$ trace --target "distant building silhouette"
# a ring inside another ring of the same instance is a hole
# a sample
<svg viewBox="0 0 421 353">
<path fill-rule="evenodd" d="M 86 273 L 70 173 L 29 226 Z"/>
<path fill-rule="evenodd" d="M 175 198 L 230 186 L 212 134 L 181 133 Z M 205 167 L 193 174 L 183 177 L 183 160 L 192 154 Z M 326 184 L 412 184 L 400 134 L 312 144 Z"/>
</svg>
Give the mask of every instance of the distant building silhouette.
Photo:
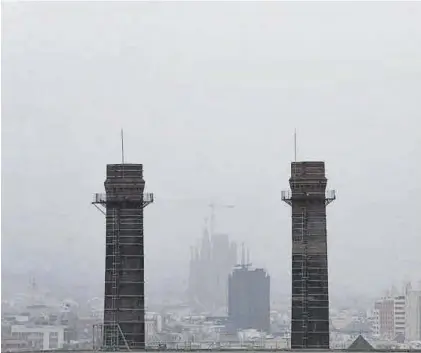
<svg viewBox="0 0 421 353">
<path fill-rule="evenodd" d="M 411 284 L 408 284 L 406 290 L 405 294 L 406 300 L 406 322 L 405 339 L 409 341 L 421 341 L 421 282 L 417 288 L 413 288 Z"/>
<path fill-rule="evenodd" d="M 254 329 L 269 333 L 270 331 L 270 277 L 263 268 L 254 269 L 250 268 L 250 264 L 244 264 L 244 257 L 241 265 L 234 269 L 233 273 L 229 276 L 228 285 L 228 314 L 229 326 L 231 330 Z"/>
<path fill-rule="evenodd" d="M 192 308 L 199 312 L 215 313 L 222 309 L 226 310 L 227 305 L 228 277 L 237 262 L 237 248 L 235 243 L 229 241 L 228 235 L 224 234 L 209 234 L 208 228 L 205 228 L 203 234 L 200 248 L 191 247 L 191 253 L 188 290 L 189 301 Z"/>
</svg>

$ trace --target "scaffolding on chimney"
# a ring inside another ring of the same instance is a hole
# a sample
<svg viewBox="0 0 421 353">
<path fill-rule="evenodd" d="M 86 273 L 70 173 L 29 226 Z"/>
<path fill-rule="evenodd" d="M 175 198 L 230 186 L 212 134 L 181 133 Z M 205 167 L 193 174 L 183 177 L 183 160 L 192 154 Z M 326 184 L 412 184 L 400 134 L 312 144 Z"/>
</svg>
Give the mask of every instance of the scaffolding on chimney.
<svg viewBox="0 0 421 353">
<path fill-rule="evenodd" d="M 92 204 L 106 216 L 106 250 L 104 316 L 104 321 L 102 325 L 96 325 L 95 330 L 101 333 L 100 346 L 102 350 L 112 351 L 131 350 L 143 350 L 145 343 L 144 318 L 144 266 L 143 219 L 143 208 L 154 201 L 153 194 L 143 193 L 145 183 L 142 174 L 142 165 L 123 164 L 121 165 L 107 165 L 107 178 L 105 184 L 106 194 L 95 194 Z"/>
<path fill-rule="evenodd" d="M 291 167 L 291 177 L 289 181 L 291 190 L 282 191 L 282 200 L 292 207 L 292 294 L 291 349 L 329 349 L 329 305 L 328 282 L 327 241 L 326 216 L 326 206 L 336 199 L 335 190 L 326 190 L 327 181 L 325 174 L 323 162 L 292 162 Z"/>
</svg>

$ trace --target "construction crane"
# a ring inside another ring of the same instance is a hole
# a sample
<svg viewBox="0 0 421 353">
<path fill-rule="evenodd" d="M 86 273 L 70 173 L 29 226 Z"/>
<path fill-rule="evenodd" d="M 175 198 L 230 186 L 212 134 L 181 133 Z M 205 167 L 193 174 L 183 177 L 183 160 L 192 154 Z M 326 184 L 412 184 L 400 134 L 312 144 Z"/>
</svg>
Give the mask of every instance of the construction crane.
<svg viewBox="0 0 421 353">
<path fill-rule="evenodd" d="M 157 199 L 155 200 L 158 205 L 161 202 L 173 202 L 182 203 L 188 202 L 186 203 L 191 203 L 193 207 L 197 207 L 197 205 L 202 204 L 206 204 L 204 203 L 209 201 L 208 200 L 200 198 L 185 198 L 179 197 L 181 198 L 163 198 Z M 222 209 L 220 208 L 231 209 L 235 207 L 235 205 L 231 204 L 222 204 L 216 203 L 212 201 L 208 206 L 211 210 L 210 217 L 209 231 L 211 235 L 214 233 L 216 220 L 215 222 L 215 213 L 217 208 Z M 206 220 L 208 219 L 207 217 Z"/>
<path fill-rule="evenodd" d="M 215 209 L 218 208 L 230 208 L 230 209 L 235 207 L 235 205 L 229 204 L 216 204 L 212 202 L 207 206 L 209 206 L 211 210 L 210 221 L 210 234 L 212 235 L 214 234 L 215 224 Z"/>
</svg>

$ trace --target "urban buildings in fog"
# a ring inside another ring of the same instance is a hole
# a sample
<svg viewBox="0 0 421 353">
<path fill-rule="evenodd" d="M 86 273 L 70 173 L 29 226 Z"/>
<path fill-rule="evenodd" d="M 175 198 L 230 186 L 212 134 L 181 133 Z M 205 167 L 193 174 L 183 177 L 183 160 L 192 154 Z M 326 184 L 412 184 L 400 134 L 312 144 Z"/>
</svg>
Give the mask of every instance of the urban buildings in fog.
<svg viewBox="0 0 421 353">
<path fill-rule="evenodd" d="M 230 242 L 228 234 L 212 234 L 207 227 L 205 227 L 201 241 L 200 247 L 191 247 L 191 254 L 189 274 L 188 293 L 191 308 L 197 312 L 204 312 L 216 314 L 222 314 L 226 313 L 228 284 L 228 276 L 237 262 L 237 247 L 235 242 Z"/>
<path fill-rule="evenodd" d="M 378 339 L 401 342 L 410 342 L 421 341 L 421 288 L 413 288 L 412 283 L 407 283 L 404 290 L 401 293 L 394 288 L 386 295 L 375 301 L 372 314 L 373 322 L 373 335 Z"/>
<path fill-rule="evenodd" d="M 377 300 L 374 305 L 374 321 L 373 330 L 374 334 L 385 339 L 394 340 L 398 335 L 405 336 L 405 295 L 396 295 L 394 296 L 383 297 Z"/>
<path fill-rule="evenodd" d="M 270 277 L 264 269 L 260 268 L 251 268 L 250 262 L 244 263 L 244 256 L 242 256 L 242 263 L 234 269 L 232 273 L 229 277 L 228 286 L 228 317 L 229 329 L 234 332 L 242 330 L 253 329 L 262 332 L 270 333 Z"/>
</svg>

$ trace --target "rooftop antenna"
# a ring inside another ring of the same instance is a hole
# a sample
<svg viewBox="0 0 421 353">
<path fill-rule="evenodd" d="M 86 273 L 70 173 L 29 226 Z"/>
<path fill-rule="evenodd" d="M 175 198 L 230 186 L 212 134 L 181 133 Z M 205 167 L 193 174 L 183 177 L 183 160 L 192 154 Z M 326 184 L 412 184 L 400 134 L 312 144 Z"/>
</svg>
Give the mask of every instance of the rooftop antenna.
<svg viewBox="0 0 421 353">
<path fill-rule="evenodd" d="M 247 248 L 247 256 L 246 265 L 248 266 L 252 265 L 250 263 L 250 250 L 251 249 Z"/>
<path fill-rule="evenodd" d="M 297 136 L 296 129 L 294 129 L 294 162 L 298 161 L 297 160 Z"/>
<path fill-rule="evenodd" d="M 242 245 L 242 249 L 241 264 L 242 267 L 245 267 L 246 264 L 245 259 L 245 246 L 243 241 Z"/>
<path fill-rule="evenodd" d="M 122 160 L 122 164 L 124 164 L 124 140 L 123 129 L 121 129 L 121 148 Z"/>
</svg>

